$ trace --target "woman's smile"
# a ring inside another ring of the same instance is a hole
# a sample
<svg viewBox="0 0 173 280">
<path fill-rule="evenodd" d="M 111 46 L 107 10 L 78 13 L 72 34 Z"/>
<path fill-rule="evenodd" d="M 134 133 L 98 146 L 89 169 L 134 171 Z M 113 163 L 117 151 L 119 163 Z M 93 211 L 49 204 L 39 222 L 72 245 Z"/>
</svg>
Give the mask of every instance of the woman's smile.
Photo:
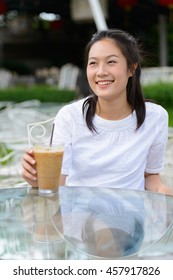
<svg viewBox="0 0 173 280">
<path fill-rule="evenodd" d="M 96 81 L 96 84 L 100 86 L 102 88 L 108 87 L 107 86 L 112 84 L 114 81 L 115 80 L 99 80 L 101 81 Z"/>
</svg>

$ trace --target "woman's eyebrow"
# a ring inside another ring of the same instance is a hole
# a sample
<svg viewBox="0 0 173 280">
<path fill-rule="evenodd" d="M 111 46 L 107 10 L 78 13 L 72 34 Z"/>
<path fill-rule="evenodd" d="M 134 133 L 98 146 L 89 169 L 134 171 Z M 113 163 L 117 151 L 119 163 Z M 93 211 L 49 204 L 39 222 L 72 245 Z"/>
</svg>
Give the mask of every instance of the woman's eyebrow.
<svg viewBox="0 0 173 280">
<path fill-rule="evenodd" d="M 118 55 L 113 54 L 111 55 L 106 56 L 106 58 L 110 58 L 113 57 L 118 58 Z M 97 57 L 89 57 L 88 60 L 93 59 L 97 59 Z"/>
</svg>

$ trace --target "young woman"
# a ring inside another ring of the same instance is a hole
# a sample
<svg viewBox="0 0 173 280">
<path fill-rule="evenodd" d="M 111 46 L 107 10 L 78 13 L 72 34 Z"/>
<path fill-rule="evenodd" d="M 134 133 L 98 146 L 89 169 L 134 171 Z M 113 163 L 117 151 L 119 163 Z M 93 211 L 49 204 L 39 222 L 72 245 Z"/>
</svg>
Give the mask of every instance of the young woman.
<svg viewBox="0 0 173 280">
<path fill-rule="evenodd" d="M 65 148 L 60 185 L 83 187 L 115 188 L 143 190 L 172 194 L 171 190 L 163 184 L 159 174 L 164 169 L 164 157 L 168 135 L 168 115 L 164 108 L 151 102 L 145 101 L 142 94 L 140 82 L 141 66 L 141 54 L 136 40 L 129 34 L 121 30 L 108 30 L 95 33 L 86 48 L 86 70 L 91 96 L 64 106 L 58 113 L 55 119 L 55 131 L 54 138 L 64 142 Z M 71 234 L 73 239 L 76 238 L 75 233 L 85 243 L 83 232 L 89 232 L 93 227 L 93 236 L 98 256 L 104 258 L 130 254 L 136 252 L 141 245 L 144 236 L 143 221 L 143 202 L 139 199 L 133 201 L 113 199 L 113 195 L 88 201 L 86 209 L 81 205 L 76 204 L 72 214 L 86 212 L 84 216 L 88 215 L 88 221 L 90 221 L 89 231 L 86 231 L 87 225 L 86 220 L 79 226 L 79 222 L 74 220 L 74 230 Z M 37 178 L 32 150 L 28 150 L 23 157 L 23 177 L 32 187 L 37 187 Z M 139 205 L 137 212 L 133 210 L 133 205 Z M 130 202 L 132 208 L 127 209 Z"/>
<path fill-rule="evenodd" d="M 168 113 L 160 106 L 150 102 L 145 102 L 142 94 L 140 82 L 141 66 L 141 54 L 137 42 L 134 37 L 124 31 L 115 29 L 97 32 L 91 39 L 86 48 L 86 69 L 87 77 L 91 92 L 90 96 L 86 98 L 64 106 L 58 113 L 55 119 L 55 138 L 65 142 L 66 147 L 62 169 L 61 185 L 78 186 L 91 186 L 121 188 L 144 190 L 171 194 L 171 190 L 162 183 L 159 173 L 164 169 L 164 157 L 168 134 Z M 37 180 L 36 171 L 34 167 L 35 162 L 31 149 L 25 153 L 23 160 L 23 177 L 27 182 L 33 186 L 37 186 Z"/>
</svg>

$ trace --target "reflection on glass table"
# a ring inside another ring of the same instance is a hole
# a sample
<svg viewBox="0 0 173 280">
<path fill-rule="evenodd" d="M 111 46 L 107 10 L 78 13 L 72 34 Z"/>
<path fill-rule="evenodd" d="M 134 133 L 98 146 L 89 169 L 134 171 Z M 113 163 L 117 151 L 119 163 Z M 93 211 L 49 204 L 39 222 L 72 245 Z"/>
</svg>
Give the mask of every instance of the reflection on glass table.
<svg viewBox="0 0 173 280">
<path fill-rule="evenodd" d="M 36 189 L 32 189 L 26 183 L 16 185 L 11 188 L 0 189 L 0 258 L 3 259 L 146 259 L 150 258 L 157 259 L 173 259 L 173 197 L 166 195 L 154 193 L 110 188 L 78 187 L 60 187 L 58 193 L 47 196 L 41 196 Z"/>
</svg>

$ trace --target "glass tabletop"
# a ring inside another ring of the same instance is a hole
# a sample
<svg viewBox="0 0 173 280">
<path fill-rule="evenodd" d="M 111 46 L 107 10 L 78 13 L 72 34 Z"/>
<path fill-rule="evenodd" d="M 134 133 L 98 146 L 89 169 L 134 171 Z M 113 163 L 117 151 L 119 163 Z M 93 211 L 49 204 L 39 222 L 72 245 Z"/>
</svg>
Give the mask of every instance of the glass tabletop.
<svg viewBox="0 0 173 280">
<path fill-rule="evenodd" d="M 164 258 L 169 255 L 173 260 L 173 196 L 141 191 L 117 189 L 113 188 L 82 187 L 60 187 L 58 192 L 52 195 L 42 196 L 39 194 L 37 189 L 29 187 L 25 182 L 12 187 L 0 189 L 0 259 L 124 259 Z"/>
</svg>

